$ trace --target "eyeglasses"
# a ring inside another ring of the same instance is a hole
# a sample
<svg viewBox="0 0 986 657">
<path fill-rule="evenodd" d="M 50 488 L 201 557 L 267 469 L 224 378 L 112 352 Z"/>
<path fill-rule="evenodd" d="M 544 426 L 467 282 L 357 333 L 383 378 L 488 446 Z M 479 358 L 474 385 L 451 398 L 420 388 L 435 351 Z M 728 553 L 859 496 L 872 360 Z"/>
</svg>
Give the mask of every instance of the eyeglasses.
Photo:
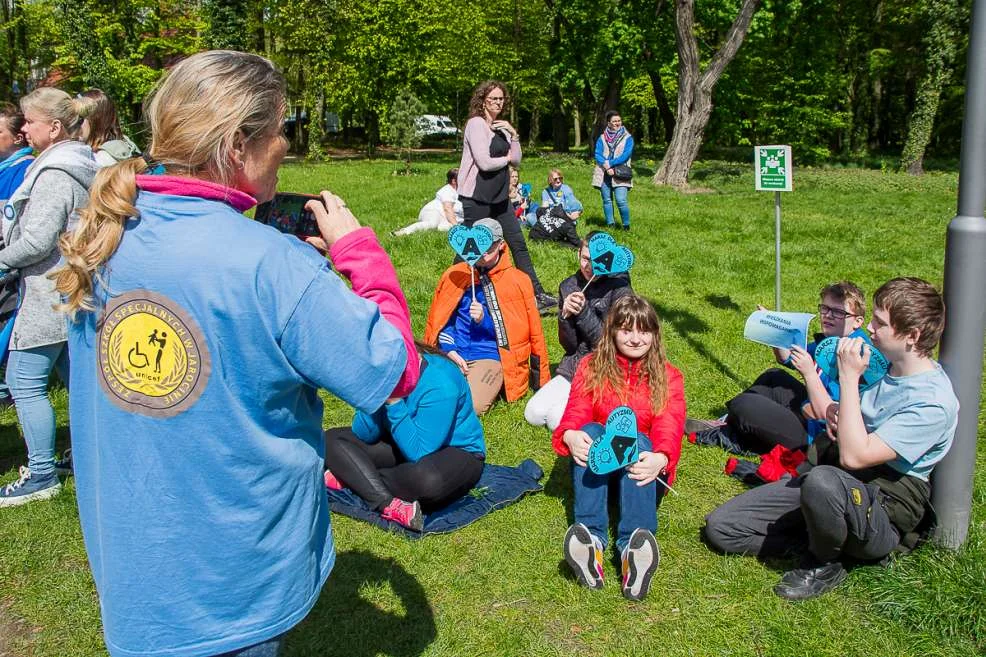
<svg viewBox="0 0 986 657">
<path fill-rule="evenodd" d="M 503 103 L 505 99 L 503 96 L 499 97 L 494 97 L 490 96 L 486 98 L 487 103 L 488 102 L 499 103 Z"/>
<path fill-rule="evenodd" d="M 818 304 L 818 313 L 821 315 L 828 315 L 839 321 L 848 317 L 858 317 L 859 315 L 851 313 L 839 308 L 835 308 L 824 304 Z"/>
<path fill-rule="evenodd" d="M 559 177 L 561 176 L 557 177 L 551 178 L 550 182 L 554 183 L 557 182 L 561 182 L 563 181 L 563 177 Z"/>
</svg>

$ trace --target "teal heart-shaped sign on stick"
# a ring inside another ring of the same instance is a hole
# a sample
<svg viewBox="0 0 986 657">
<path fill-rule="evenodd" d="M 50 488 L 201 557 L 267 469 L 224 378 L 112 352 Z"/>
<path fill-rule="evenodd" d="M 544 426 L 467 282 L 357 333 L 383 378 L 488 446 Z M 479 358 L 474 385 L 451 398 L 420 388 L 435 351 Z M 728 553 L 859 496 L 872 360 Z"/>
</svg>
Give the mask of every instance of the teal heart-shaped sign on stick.
<svg viewBox="0 0 986 657">
<path fill-rule="evenodd" d="M 494 239 L 490 230 L 484 226 L 475 226 L 469 227 L 462 225 L 456 225 L 449 230 L 447 236 L 448 242 L 459 257 L 472 266 L 493 246 Z"/>
<path fill-rule="evenodd" d="M 587 462 L 590 470 L 596 474 L 606 474 L 634 463 L 638 460 L 639 456 L 637 433 L 637 421 L 633 410 L 626 406 L 620 406 L 612 411 L 608 417 L 604 433 L 595 439 L 590 447 Z"/>
<path fill-rule="evenodd" d="M 625 246 L 619 245 L 611 235 L 601 232 L 594 235 L 589 239 L 588 244 L 593 274 L 597 276 L 625 273 L 634 265 L 634 256 L 631 250 Z"/>
<path fill-rule="evenodd" d="M 831 381 L 838 381 L 838 361 L 837 352 L 839 339 L 838 335 L 823 339 L 816 347 L 814 357 L 817 366 Z M 861 392 L 871 388 L 885 376 L 889 369 L 890 364 L 886 357 L 874 347 L 865 335 L 864 339 L 870 350 L 870 358 L 868 367 L 860 377 L 859 388 Z M 858 337 L 855 334 L 849 337 Z"/>
</svg>

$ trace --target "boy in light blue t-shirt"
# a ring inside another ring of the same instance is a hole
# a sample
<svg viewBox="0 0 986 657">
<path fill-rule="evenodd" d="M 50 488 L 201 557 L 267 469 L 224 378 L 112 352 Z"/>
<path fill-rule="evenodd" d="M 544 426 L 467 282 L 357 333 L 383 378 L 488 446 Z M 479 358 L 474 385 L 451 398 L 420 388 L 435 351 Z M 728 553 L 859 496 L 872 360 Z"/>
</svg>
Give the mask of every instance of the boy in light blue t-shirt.
<svg viewBox="0 0 986 657">
<path fill-rule="evenodd" d="M 827 436 L 817 439 L 809 458 L 814 467 L 801 476 L 756 488 L 721 505 L 706 518 L 705 535 L 711 545 L 725 552 L 769 556 L 796 550 L 805 556 L 802 566 L 785 573 L 773 590 L 781 597 L 792 600 L 813 598 L 834 588 L 848 576 L 842 560 L 846 557 L 864 561 L 881 560 L 922 524 L 930 498 L 929 474 L 950 448 L 957 423 L 958 403 L 946 374 L 931 355 L 939 341 L 944 326 L 944 303 L 931 284 L 916 278 L 898 278 L 885 283 L 874 295 L 873 312 L 868 328 L 873 345 L 892 363 L 886 377 L 862 393 L 857 386 L 844 383 L 858 380 L 869 364 L 870 349 L 861 337 L 840 338 L 837 355 L 841 398 L 826 407 Z M 819 388 L 808 381 L 809 398 Z"/>
</svg>

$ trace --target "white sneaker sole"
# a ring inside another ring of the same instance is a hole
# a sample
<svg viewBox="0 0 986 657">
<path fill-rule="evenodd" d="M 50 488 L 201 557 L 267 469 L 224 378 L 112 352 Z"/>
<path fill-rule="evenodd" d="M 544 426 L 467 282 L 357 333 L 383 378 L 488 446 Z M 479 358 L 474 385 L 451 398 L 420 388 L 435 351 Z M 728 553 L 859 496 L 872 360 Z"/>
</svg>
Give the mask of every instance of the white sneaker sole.
<svg viewBox="0 0 986 657">
<path fill-rule="evenodd" d="M 648 594 L 652 578 L 660 562 L 660 550 L 655 538 L 648 530 L 638 529 L 632 534 L 627 550 L 628 577 L 626 583 L 622 588 L 623 595 L 628 599 L 636 601 L 643 600 Z"/>
<path fill-rule="evenodd" d="M 62 487 L 60 482 L 57 485 L 32 493 L 14 497 L 0 497 L 0 508 L 19 506 L 30 502 L 49 499 L 57 495 Z"/>
<path fill-rule="evenodd" d="M 564 552 L 566 561 L 572 569 L 577 579 L 580 584 L 591 589 L 599 589 L 603 587 L 603 580 L 596 571 L 595 550 L 592 539 L 592 535 L 584 525 L 577 523 L 571 526 L 566 533 L 564 541 Z"/>
</svg>

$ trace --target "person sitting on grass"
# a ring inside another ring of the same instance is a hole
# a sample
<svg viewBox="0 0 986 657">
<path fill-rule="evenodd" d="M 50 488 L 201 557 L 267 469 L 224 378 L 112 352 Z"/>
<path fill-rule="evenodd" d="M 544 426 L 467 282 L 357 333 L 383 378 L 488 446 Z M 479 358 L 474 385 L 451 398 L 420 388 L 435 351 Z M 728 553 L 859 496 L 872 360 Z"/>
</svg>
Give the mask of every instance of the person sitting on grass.
<svg viewBox="0 0 986 657">
<path fill-rule="evenodd" d="M 356 411 L 351 427 L 340 427 L 326 431 L 325 484 L 330 489 L 339 490 L 346 486 L 380 512 L 382 517 L 416 531 L 423 529 L 423 510 L 438 509 L 463 496 L 476 484 L 482 474 L 486 451 L 482 426 L 473 408 L 470 390 L 458 366 L 439 351 L 419 343 L 420 379 L 410 394 L 402 398 L 392 398 L 373 413 Z"/>
<path fill-rule="evenodd" d="M 616 541 L 622 564 L 622 594 L 630 600 L 642 600 L 647 594 L 661 555 L 654 535 L 657 529 L 657 509 L 666 489 L 655 481 L 659 478 L 668 486 L 674 481 L 686 411 L 682 373 L 667 360 L 658 316 L 648 301 L 634 294 L 617 299 L 607 316 L 596 351 L 583 359 L 577 369 L 565 412 L 551 439 L 554 450 L 561 456 L 571 456 L 575 523 L 569 527 L 564 540 L 564 554 L 580 585 L 599 590 L 604 584 L 603 555 L 608 539 L 608 490 L 611 483 L 619 486 L 619 517 Z M 639 460 L 625 469 L 599 476 L 586 466 L 592 440 L 602 435 L 610 412 L 620 406 L 630 406 L 636 415 Z"/>
<path fill-rule="evenodd" d="M 519 172 L 517 168 L 511 165 L 509 168 L 509 199 L 515 215 L 520 223 L 530 226 L 536 222 L 536 212 L 539 207 L 538 203 L 530 199 L 531 186 L 527 183 L 519 183 Z"/>
<path fill-rule="evenodd" d="M 392 236 L 402 236 L 425 230 L 433 230 L 446 231 L 463 221 L 463 212 L 462 203 L 458 200 L 457 183 L 458 169 L 454 168 L 447 171 L 446 175 L 447 183 L 436 192 L 435 198 L 428 202 L 420 211 L 416 222 L 391 233 Z"/>
<path fill-rule="evenodd" d="M 563 301 L 558 323 L 559 341 L 565 353 L 556 370 L 555 376 L 529 400 L 525 409 L 525 418 L 531 425 L 546 426 L 553 431 L 558 425 L 568 399 L 572 380 L 579 364 L 584 357 L 593 351 L 602 334 L 602 328 L 611 305 L 618 299 L 633 292 L 628 274 L 618 274 L 610 276 L 596 276 L 592 283 L 587 283 L 594 278 L 587 240 L 600 231 L 592 231 L 583 239 L 579 252 L 579 270 L 560 284 L 559 297 Z"/>
<path fill-rule="evenodd" d="M 820 379 L 819 405 L 810 404 L 807 387 L 785 370 L 773 368 L 761 374 L 749 388 L 726 403 L 727 413 L 724 419 L 708 421 L 690 420 L 686 429 L 690 432 L 697 430 L 695 443 L 720 445 L 732 451 L 750 451 L 763 454 L 769 452 L 777 445 L 793 450 L 806 448 L 814 434 L 821 430 L 824 411 L 828 404 L 839 399 L 839 384 L 823 375 Z M 842 281 L 822 287 L 818 309 L 822 332 L 804 349 L 793 345 L 791 349 L 773 349 L 776 360 L 780 364 L 797 370 L 807 382 L 816 372 L 813 356 L 818 342 L 830 336 L 866 338 L 862 328 L 865 320 L 865 296 L 861 289 L 850 281 Z"/>
<path fill-rule="evenodd" d="M 809 450 L 810 469 L 799 477 L 763 485 L 729 500 L 707 516 L 704 534 L 711 546 L 725 553 L 750 554 L 765 557 L 794 552 L 803 555 L 801 566 L 785 573 L 773 591 L 789 601 L 813 598 L 838 586 L 848 575 L 843 561 L 851 559 L 866 562 L 879 561 L 900 545 L 913 546 L 930 502 L 929 474 L 951 447 L 957 422 L 958 404 L 948 377 L 932 356 L 944 326 L 944 302 L 932 285 L 917 278 L 899 278 L 886 282 L 873 296 L 873 315 L 868 327 L 873 345 L 892 363 L 888 372 L 877 384 L 861 393 L 856 385 L 842 385 L 840 402 L 830 403 L 826 412 L 827 434 L 818 437 Z M 868 366 L 871 350 L 861 337 L 842 337 L 837 349 L 838 379 L 856 382 Z M 812 380 L 807 387 L 813 401 L 822 388 Z"/>
<path fill-rule="evenodd" d="M 581 243 L 576 228 L 576 220 L 581 216 L 583 209 L 582 203 L 576 198 L 571 187 L 563 183 L 563 175 L 559 169 L 552 169 L 549 174 L 547 187 L 542 191 L 541 206 L 536 213 L 536 222 L 532 224 L 529 236 L 532 240 L 547 241 L 560 241 L 578 249 Z"/>
<path fill-rule="evenodd" d="M 508 402 L 516 401 L 526 393 L 530 384 L 536 389 L 547 383 L 550 377 L 548 353 L 532 284 L 527 276 L 512 264 L 499 222 L 492 219 L 480 219 L 475 225 L 487 227 L 495 238 L 492 246 L 475 265 L 473 275 L 465 262 L 456 263 L 444 272 L 436 288 L 427 317 L 424 340 L 426 344 L 440 348 L 465 374 L 469 384 L 476 413 L 481 415 L 487 411 L 502 390 Z"/>
</svg>

